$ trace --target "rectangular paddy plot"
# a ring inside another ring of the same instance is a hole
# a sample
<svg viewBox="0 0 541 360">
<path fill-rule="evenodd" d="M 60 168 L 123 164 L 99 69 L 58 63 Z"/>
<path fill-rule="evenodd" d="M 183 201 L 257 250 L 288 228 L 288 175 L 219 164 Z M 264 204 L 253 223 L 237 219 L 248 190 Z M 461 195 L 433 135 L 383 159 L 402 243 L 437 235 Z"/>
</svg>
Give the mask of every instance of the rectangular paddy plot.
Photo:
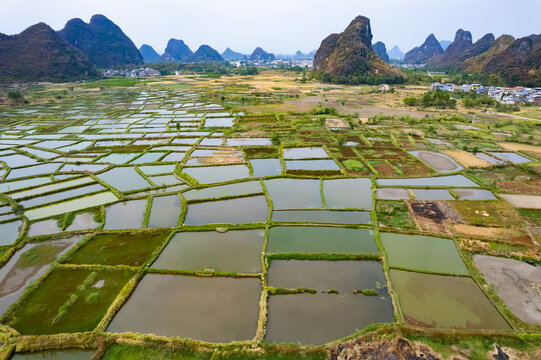
<svg viewBox="0 0 541 360">
<path fill-rule="evenodd" d="M 169 196 L 162 196 L 153 198 L 149 217 L 148 226 L 150 228 L 177 227 L 181 210 L 182 203 L 179 195 L 171 195 Z"/>
<path fill-rule="evenodd" d="M 270 158 L 268 159 L 251 159 L 250 164 L 253 170 L 254 177 L 264 177 L 269 176 L 280 175 L 282 171 L 281 163 L 279 159 Z"/>
<path fill-rule="evenodd" d="M 466 177 L 462 175 L 447 175 L 449 176 L 429 177 L 420 178 L 390 179 L 377 179 L 377 184 L 380 186 L 410 186 L 425 187 L 429 186 L 438 187 L 479 187 L 479 185 L 474 182 Z"/>
<path fill-rule="evenodd" d="M 321 208 L 323 207 L 321 196 L 321 184 L 319 180 L 278 179 L 274 179 L 264 181 L 265 186 L 273 203 L 273 209 L 298 209 Z"/>
<path fill-rule="evenodd" d="M 329 224 L 333 223 L 342 224 L 371 224 L 371 214 L 367 211 L 340 211 L 318 210 L 274 210 L 272 213 L 272 221 L 288 223 L 314 223 Z"/>
<path fill-rule="evenodd" d="M 90 208 L 116 202 L 119 199 L 111 192 L 103 192 L 97 194 L 86 196 L 82 198 L 78 198 L 57 203 L 51 205 L 28 210 L 24 213 L 29 220 L 32 220 L 49 217 L 71 212 L 75 212 L 86 208 Z"/>
<path fill-rule="evenodd" d="M 81 236 L 47 242 L 38 244 L 27 244 L 15 253 L 0 270 L 0 314 L 4 314 L 11 304 L 18 300 L 20 296 L 24 293 L 25 288 L 31 284 L 45 273 L 51 263 L 59 256 L 67 251 L 75 244 L 83 238 Z"/>
<path fill-rule="evenodd" d="M 246 165 L 232 165 L 228 166 L 221 166 L 199 167 L 185 168 L 181 171 L 196 179 L 201 184 L 205 184 L 225 182 L 245 178 L 250 178 L 249 170 Z"/>
<path fill-rule="evenodd" d="M 151 185 L 132 167 L 117 167 L 95 176 L 99 178 L 99 179 L 110 185 L 114 188 L 122 192 L 126 192 L 143 189 L 151 187 Z"/>
<path fill-rule="evenodd" d="M 22 224 L 23 221 L 17 220 L 10 222 L 0 223 L 0 232 L 2 235 L 0 239 L 0 246 L 10 245 L 16 241 L 19 236 Z"/>
<path fill-rule="evenodd" d="M 322 344 L 348 335 L 373 323 L 393 322 L 393 308 L 387 293 L 386 283 L 381 263 L 373 261 L 319 261 L 273 260 L 268 271 L 269 286 L 285 288 L 314 288 L 319 292 L 315 294 L 294 294 L 269 296 L 266 340 L 272 342 L 299 342 L 305 344 Z M 373 290 L 374 296 L 363 295 L 362 290 Z M 331 289 L 338 290 L 339 294 L 322 293 Z"/>
<path fill-rule="evenodd" d="M 105 223 L 103 228 L 106 230 L 119 229 L 138 229 L 142 227 L 145 215 L 147 203 L 146 198 L 141 200 L 134 200 L 121 202 L 108 207 L 106 207 Z"/>
<path fill-rule="evenodd" d="M 362 178 L 358 179 L 349 179 L 323 180 L 323 193 L 324 195 L 326 208 L 330 209 L 351 208 L 355 208 L 372 209 L 373 205 L 372 190 L 372 184 L 370 179 Z"/>
<path fill-rule="evenodd" d="M 182 194 L 187 201 L 193 200 L 212 199 L 252 194 L 258 194 L 263 193 L 263 189 L 259 181 L 251 181 L 249 182 L 237 183 L 233 184 L 218 186 L 209 187 L 201 189 L 196 189 L 187 191 Z"/>
<path fill-rule="evenodd" d="M 273 227 L 269 230 L 268 241 L 266 252 L 270 254 L 289 253 L 338 254 L 380 254 L 374 238 L 374 231 L 370 229 L 355 229 L 331 227 L 295 226 L 280 226 L 278 227 Z"/>
<path fill-rule="evenodd" d="M 22 334 L 30 334 L 34 335 L 90 331 L 96 327 L 119 292 L 135 273 L 125 270 L 120 271 L 98 270 L 94 271 L 85 269 L 56 269 L 25 297 L 7 316 L 4 321 Z"/>
<path fill-rule="evenodd" d="M 238 224 L 261 223 L 267 220 L 269 210 L 265 196 L 255 196 L 253 197 L 247 197 L 225 200 L 197 203 L 188 205 L 184 224 L 189 225 L 222 224 L 220 223 L 233 224 Z"/>
<path fill-rule="evenodd" d="M 390 273 L 392 286 L 398 295 L 399 303 L 407 323 L 418 326 L 437 328 L 472 329 L 495 329 L 510 330 L 510 326 L 500 314 L 473 280 L 467 277 L 457 277 L 410 272 L 391 269 Z"/>
<path fill-rule="evenodd" d="M 152 268 L 169 269 L 197 270 L 212 269 L 221 272 L 254 273 L 262 272 L 260 257 L 264 239 L 265 230 L 255 230 L 229 231 L 225 233 L 211 232 L 180 232 L 174 235 L 156 261 L 152 264 Z"/>
<path fill-rule="evenodd" d="M 196 339 L 212 342 L 225 342 L 245 340 L 251 340 L 256 333 L 259 311 L 259 303 L 261 291 L 261 280 L 254 278 L 194 277 L 178 275 L 167 275 L 147 274 L 141 281 L 131 296 L 114 318 L 106 331 L 113 332 L 136 332 Z"/>
<path fill-rule="evenodd" d="M 286 160 L 285 163 L 286 170 L 292 171 L 293 170 L 323 171 L 339 171 L 340 167 L 331 159 L 320 159 L 316 160 Z"/>
<path fill-rule="evenodd" d="M 124 265 L 135 266 L 141 266 L 147 262 L 155 251 L 163 244 L 169 233 L 149 232 L 142 232 L 130 233 L 124 232 L 122 233 L 116 233 L 98 234 L 89 240 L 80 248 L 68 258 L 65 262 L 76 264 Z"/>
<path fill-rule="evenodd" d="M 284 159 L 300 159 L 327 158 L 329 157 L 325 150 L 321 147 L 304 147 L 302 148 L 284 148 L 283 153 Z"/>
<path fill-rule="evenodd" d="M 453 241 L 449 239 L 439 238 L 417 235 L 411 235 L 387 233 L 380 233 L 381 240 L 387 254 L 390 267 L 401 268 L 431 272 L 464 275 L 470 275 L 466 267 L 459 254 Z"/>
</svg>

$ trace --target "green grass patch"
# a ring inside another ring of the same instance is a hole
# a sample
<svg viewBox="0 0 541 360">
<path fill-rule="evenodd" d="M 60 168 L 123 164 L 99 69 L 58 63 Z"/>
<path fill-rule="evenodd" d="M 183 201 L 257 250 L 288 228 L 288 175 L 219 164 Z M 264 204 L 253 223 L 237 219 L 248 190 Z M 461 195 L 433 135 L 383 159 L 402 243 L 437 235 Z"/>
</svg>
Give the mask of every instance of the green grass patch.
<svg viewBox="0 0 541 360">
<path fill-rule="evenodd" d="M 354 172 L 361 171 L 365 171 L 367 170 L 363 163 L 361 161 L 353 159 L 349 159 L 342 161 L 342 163 L 346 168 L 347 170 L 352 171 L 356 171 Z"/>
<path fill-rule="evenodd" d="M 97 326 L 118 293 L 134 273 L 127 270 L 117 271 L 78 269 L 67 269 L 61 268 L 55 270 L 46 278 L 6 315 L 3 321 L 23 334 L 49 334 L 91 331 Z M 100 292 L 99 296 L 91 295 L 96 292 Z M 92 302 L 84 301 L 90 299 Z"/>
<path fill-rule="evenodd" d="M 123 265 L 136 266 L 141 266 L 150 259 L 154 251 L 161 246 L 167 237 L 169 233 L 159 232 L 136 232 L 132 233 L 116 233 L 98 234 L 91 239 L 66 260 L 66 262 L 77 264 Z"/>
<path fill-rule="evenodd" d="M 411 217 L 409 211 L 408 207 L 404 201 L 384 200 L 378 200 L 376 204 L 376 210 L 379 222 L 381 226 L 393 228 L 398 229 L 416 229 L 415 223 Z"/>
<path fill-rule="evenodd" d="M 48 264 L 52 263 L 56 258 L 58 254 L 62 249 L 60 246 L 43 244 L 40 244 L 30 249 L 22 254 L 17 262 L 16 266 L 21 269 L 33 267 L 41 267 Z"/>
</svg>

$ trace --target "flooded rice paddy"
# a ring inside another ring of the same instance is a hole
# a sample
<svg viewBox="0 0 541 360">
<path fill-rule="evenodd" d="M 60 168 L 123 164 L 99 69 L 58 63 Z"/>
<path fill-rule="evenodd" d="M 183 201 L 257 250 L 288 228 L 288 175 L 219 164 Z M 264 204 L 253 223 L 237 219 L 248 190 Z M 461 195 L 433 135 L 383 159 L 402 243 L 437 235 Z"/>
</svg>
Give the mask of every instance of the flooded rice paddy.
<svg viewBox="0 0 541 360">
<path fill-rule="evenodd" d="M 324 127 L 313 134 L 308 130 L 296 130 L 272 115 L 233 114 L 228 107 L 207 101 L 196 91 L 144 88 L 122 95 L 34 109 L 3 109 L 15 125 L 5 124 L 0 131 L 0 245 L 5 254 L 0 272 L 0 310 L 4 322 L 24 334 L 46 334 L 101 330 L 171 336 L 214 342 L 253 341 L 323 344 L 351 334 L 375 323 L 405 323 L 422 327 L 463 329 L 510 330 L 509 322 L 494 307 L 464 263 L 460 241 L 426 235 L 421 226 L 413 224 L 402 234 L 411 201 L 443 202 L 459 200 L 478 202 L 503 198 L 519 208 L 535 209 L 538 195 L 500 194 L 498 188 L 475 177 L 441 150 L 455 147 L 452 141 L 411 137 L 384 125 L 332 131 Z M 483 147 L 474 155 L 495 165 L 527 164 L 531 158 L 494 147 Z M 15 355 L 15 359 L 88 359 L 92 351 L 67 351 Z M 389 210 L 393 223 L 382 226 L 381 202 L 402 206 L 403 214 Z M 118 308 L 106 319 L 106 312 L 114 301 Z M 277 122 L 278 131 L 266 126 Z M 393 309 L 392 294 L 399 300 Z"/>
<path fill-rule="evenodd" d="M 148 274 L 140 282 L 132 295 L 108 327 L 108 332 L 138 332 L 169 336 L 176 336 L 215 342 L 227 342 L 245 340 L 251 340 L 256 334 L 259 309 L 259 301 L 261 289 L 260 279 L 250 278 L 241 279 L 218 277 L 207 278 L 176 275 L 164 275 Z"/>
</svg>

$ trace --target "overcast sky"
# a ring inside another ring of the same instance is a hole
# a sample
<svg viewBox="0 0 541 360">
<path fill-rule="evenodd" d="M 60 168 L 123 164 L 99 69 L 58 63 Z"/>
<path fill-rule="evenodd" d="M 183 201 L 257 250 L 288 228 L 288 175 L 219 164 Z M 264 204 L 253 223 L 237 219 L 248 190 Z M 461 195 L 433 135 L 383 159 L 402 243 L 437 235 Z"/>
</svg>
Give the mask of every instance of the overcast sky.
<svg viewBox="0 0 541 360">
<path fill-rule="evenodd" d="M 278 54 L 293 53 L 297 50 L 308 52 L 317 48 L 323 38 L 332 33 L 341 32 L 356 15 L 363 15 L 370 18 L 375 41 L 383 41 L 389 50 L 396 43 L 404 52 L 422 43 L 432 31 L 439 40 L 452 40 L 457 29 L 461 28 L 471 31 L 475 41 L 487 32 L 493 32 L 496 37 L 502 34 L 509 34 L 519 37 L 541 32 L 541 0 L 455 0 L 449 1 L 431 0 L 274 0 L 41 0 L 0 0 L 0 32 L 11 35 L 22 31 L 29 26 L 38 22 L 45 22 L 56 30 L 60 30 L 69 19 L 78 17 L 87 22 L 93 14 L 100 13 L 114 21 L 138 45 L 149 44 L 162 53 L 169 38 L 183 39 L 194 51 L 200 44 L 208 44 L 221 52 L 228 46 L 238 52 L 249 53 L 257 46 Z"/>
</svg>

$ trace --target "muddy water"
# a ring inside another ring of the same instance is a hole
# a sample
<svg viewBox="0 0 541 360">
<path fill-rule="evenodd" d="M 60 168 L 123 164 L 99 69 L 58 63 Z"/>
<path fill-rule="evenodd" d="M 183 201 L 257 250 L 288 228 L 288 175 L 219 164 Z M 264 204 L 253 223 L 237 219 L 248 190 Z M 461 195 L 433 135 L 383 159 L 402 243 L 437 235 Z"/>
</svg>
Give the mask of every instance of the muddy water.
<svg viewBox="0 0 541 360">
<path fill-rule="evenodd" d="M 262 177 L 276 175 L 280 175 L 282 170 L 280 161 L 279 159 L 275 159 L 269 158 L 271 159 L 253 159 L 249 161 L 252 167 L 254 176 L 257 177 Z"/>
<path fill-rule="evenodd" d="M 178 223 L 181 210 L 181 200 L 178 195 L 171 195 L 169 196 L 155 197 L 152 201 L 152 206 L 151 208 L 148 226 L 149 228 L 172 227 L 176 227 Z"/>
<path fill-rule="evenodd" d="M 269 236 L 267 250 L 268 253 L 325 253 L 380 254 L 375 242 L 373 230 L 367 229 L 354 229 L 327 227 L 281 226 L 283 227 L 274 227 L 269 230 Z"/>
<path fill-rule="evenodd" d="M 106 208 L 106 212 L 104 228 L 108 230 L 113 229 L 136 229 L 141 228 L 143 223 L 147 202 L 146 198 L 142 200 L 135 200 L 119 203 Z"/>
<path fill-rule="evenodd" d="M 488 155 L 484 153 L 475 153 L 475 156 L 492 164 L 496 165 L 505 164 L 505 162 Z"/>
<path fill-rule="evenodd" d="M 459 198 L 459 200 L 497 200 L 497 199 L 492 192 L 488 190 L 478 189 L 454 189 L 454 191 L 458 194 Z"/>
<path fill-rule="evenodd" d="M 449 157 L 445 155 L 433 152 L 421 150 L 416 151 L 410 151 L 409 153 L 416 157 L 435 170 L 441 173 L 445 173 L 458 171 L 464 169 L 459 164 Z"/>
<path fill-rule="evenodd" d="M 466 177 L 462 175 L 449 175 L 451 176 L 428 177 L 420 178 L 398 179 L 377 179 L 378 185 L 383 186 L 433 186 L 450 187 L 454 186 L 465 187 L 479 187 L 479 185 L 474 182 Z"/>
<path fill-rule="evenodd" d="M 378 199 L 391 200 L 408 200 L 410 199 L 410 195 L 407 189 L 401 188 L 380 188 L 376 190 L 376 196 Z"/>
<path fill-rule="evenodd" d="M 227 342 L 239 340 L 250 340 L 255 336 L 259 312 L 259 304 L 261 289 L 261 280 L 253 278 L 244 279 L 215 277 L 211 278 L 149 274 L 143 278 L 132 295 L 113 320 L 106 331 L 113 332 L 138 332 L 169 336 L 176 336 L 214 342 Z"/>
<path fill-rule="evenodd" d="M 248 166 L 244 165 L 232 165 L 230 166 L 214 166 L 208 167 L 188 168 L 184 168 L 182 172 L 186 173 L 196 179 L 201 184 L 219 183 L 239 179 L 246 178 L 250 178 Z"/>
<path fill-rule="evenodd" d="M 317 210 L 283 210 L 285 211 L 275 210 L 272 214 L 272 221 L 291 223 L 299 222 L 312 223 L 325 223 L 329 224 L 333 223 L 346 224 L 371 224 L 371 216 L 369 211 L 339 211 Z"/>
<path fill-rule="evenodd" d="M 338 290 L 340 294 L 353 294 L 354 289 L 371 289 L 376 290 L 383 287 L 386 282 L 383 273 L 381 263 L 374 261 L 320 261 L 298 260 L 272 260 L 267 273 L 268 285 L 277 288 L 308 288 L 315 289 L 319 291 L 327 291 L 330 289 L 334 289 Z M 382 288 L 381 296 L 386 295 L 386 291 Z"/>
<path fill-rule="evenodd" d="M 18 220 L 16 221 L 8 222 L 0 224 L 0 234 L 3 234 L 0 238 L 0 246 L 6 245 L 10 245 L 15 242 L 15 241 L 19 236 L 19 232 L 22 225 L 22 221 Z"/>
<path fill-rule="evenodd" d="M 418 235 L 410 235 L 387 233 L 381 233 L 380 237 L 387 254 L 390 266 L 410 269 L 453 274 L 467 275 L 469 273 L 460 256 L 453 241 L 449 239 L 438 238 Z"/>
<path fill-rule="evenodd" d="M 322 208 L 323 205 L 321 195 L 321 184 L 319 180 L 280 179 L 273 179 L 264 181 L 265 186 L 273 203 L 273 209 L 299 209 Z"/>
<path fill-rule="evenodd" d="M 390 269 L 392 286 L 398 294 L 399 302 L 407 322 L 414 325 L 427 327 L 467 329 L 498 329 L 509 330 L 510 326 L 498 312 L 471 278 L 436 275 L 409 272 Z"/>
<path fill-rule="evenodd" d="M 23 205 L 25 208 L 29 208 L 38 206 L 67 199 L 101 191 L 106 188 L 99 184 L 93 184 L 70 190 L 67 190 L 52 194 L 38 197 L 23 201 L 19 201 L 19 204 Z"/>
<path fill-rule="evenodd" d="M 117 167 L 95 176 L 109 184 L 116 189 L 123 192 L 137 190 L 147 188 L 151 185 L 142 177 L 137 172 L 133 167 Z"/>
<path fill-rule="evenodd" d="M 265 196 L 256 196 L 226 200 L 198 203 L 189 205 L 184 223 L 187 225 L 200 225 L 221 223 L 234 224 L 239 224 L 258 223 L 265 222 L 268 216 L 268 206 Z"/>
<path fill-rule="evenodd" d="M 415 197 L 415 200 L 423 201 L 434 200 L 455 200 L 455 198 L 450 194 L 448 190 L 442 190 L 434 189 L 430 190 L 418 189 L 413 189 L 412 191 Z"/>
<path fill-rule="evenodd" d="M 324 171 L 337 171 L 341 168 L 332 160 L 286 160 L 285 165 L 287 170 L 302 170 L 319 171 L 317 170 Z"/>
<path fill-rule="evenodd" d="M 323 148 L 319 147 L 307 147 L 303 148 L 289 148 L 283 149 L 284 159 L 298 159 L 319 158 L 328 158 L 329 156 Z"/>
<path fill-rule="evenodd" d="M 326 208 L 330 209 L 351 208 L 355 208 L 372 209 L 373 205 L 372 188 L 371 190 L 372 184 L 370 179 L 340 179 L 336 180 L 323 180 L 323 193 L 324 195 Z"/>
<path fill-rule="evenodd" d="M 378 296 L 365 296 L 361 294 L 326 294 L 322 293 L 312 294 L 304 294 L 282 295 L 270 296 L 268 302 L 268 316 L 265 339 L 270 342 L 281 342 L 309 344 L 322 344 L 348 335 L 373 323 L 390 323 L 394 321 L 392 304 L 386 296 L 382 299 Z"/>
<path fill-rule="evenodd" d="M 206 199 L 217 198 L 241 195 L 263 193 L 263 190 L 260 181 L 251 181 L 249 182 L 238 183 L 219 186 L 208 187 L 203 189 L 196 189 L 184 192 L 183 197 L 187 200 Z"/>
<path fill-rule="evenodd" d="M 0 270 L 0 314 L 5 313 L 8 308 L 23 294 L 25 288 L 40 277 L 47 269 L 50 263 L 48 260 L 46 264 L 37 264 L 36 266 L 22 267 L 18 263 L 22 255 L 31 249 L 40 246 L 51 246 L 56 248 L 56 257 L 57 257 L 69 250 L 74 245 L 84 237 L 77 236 L 66 239 L 53 241 L 40 244 L 28 244 L 14 254 L 10 259 Z"/>
<path fill-rule="evenodd" d="M 514 164 L 518 164 L 527 162 L 531 162 L 532 160 L 520 155 L 513 152 L 491 152 L 490 154 L 501 159 L 508 161 Z"/>
<path fill-rule="evenodd" d="M 221 272 L 259 273 L 262 271 L 260 258 L 265 232 L 262 228 L 261 230 L 229 231 L 225 233 L 211 232 L 182 232 L 175 234 L 166 247 L 151 267 L 157 268 L 172 269 L 199 270 L 209 267 Z"/>
</svg>

